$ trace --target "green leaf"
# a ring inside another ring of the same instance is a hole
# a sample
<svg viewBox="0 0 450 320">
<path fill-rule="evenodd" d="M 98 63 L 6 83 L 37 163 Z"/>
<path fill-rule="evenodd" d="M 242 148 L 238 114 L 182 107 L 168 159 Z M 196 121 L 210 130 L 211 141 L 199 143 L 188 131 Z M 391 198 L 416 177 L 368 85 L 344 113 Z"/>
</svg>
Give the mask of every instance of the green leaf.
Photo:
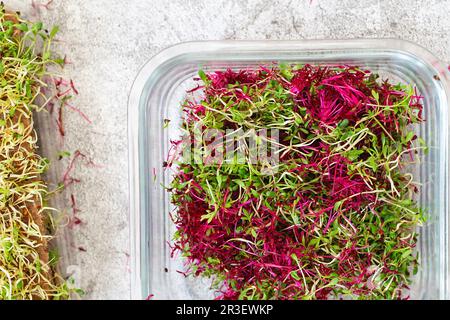
<svg viewBox="0 0 450 320">
<path fill-rule="evenodd" d="M 423 147 L 424 146 L 426 146 L 426 144 L 425 140 L 419 137 L 418 138 L 419 145 Z"/>
<path fill-rule="evenodd" d="M 346 157 L 350 160 L 353 161 L 357 160 L 360 155 L 364 153 L 364 150 L 352 149 L 354 150 L 350 150 L 345 153 Z"/>
<path fill-rule="evenodd" d="M 416 134 L 412 131 L 409 131 L 403 141 L 405 144 L 412 140 L 415 135 Z"/>
<path fill-rule="evenodd" d="M 297 114 L 295 114 L 294 120 L 296 124 L 297 125 L 299 126 L 303 124 L 303 118 Z"/>
<path fill-rule="evenodd" d="M 27 32 L 29 29 L 27 24 L 22 22 L 22 23 L 16 25 L 16 28 L 23 32 Z"/>
<path fill-rule="evenodd" d="M 208 78 L 206 74 L 203 70 L 199 70 L 198 73 L 198 74 L 200 78 L 204 83 L 208 82 Z"/>
<path fill-rule="evenodd" d="M 164 119 L 163 122 L 163 128 L 167 128 L 169 125 L 171 121 L 170 119 Z"/>
<path fill-rule="evenodd" d="M 372 234 L 376 234 L 378 230 L 376 226 L 377 225 L 371 224 L 370 225 L 370 229 L 372 233 Z"/>
<path fill-rule="evenodd" d="M 285 69 L 281 69 L 280 72 L 283 77 L 287 80 L 290 81 L 293 77 L 293 73 L 286 67 Z"/>
<path fill-rule="evenodd" d="M 377 170 L 377 162 L 375 157 L 372 156 L 368 158 L 366 162 L 375 173 Z"/>
<path fill-rule="evenodd" d="M 342 141 L 345 140 L 351 136 L 355 133 L 354 130 L 347 130 L 349 131 L 345 131 L 341 138 Z"/>
<path fill-rule="evenodd" d="M 241 180 L 237 179 L 233 180 L 233 182 L 234 182 L 240 187 L 243 189 L 247 188 L 246 187 L 245 183 Z"/>
<path fill-rule="evenodd" d="M 59 151 L 57 155 L 59 159 L 66 158 L 70 157 L 71 156 L 71 152 L 67 151 Z"/>
<path fill-rule="evenodd" d="M 226 177 L 222 176 L 224 175 L 221 175 L 219 171 L 218 171 L 216 175 L 217 185 L 218 183 L 218 188 L 220 188 L 225 180 L 226 180 Z"/>
<path fill-rule="evenodd" d="M 371 91 L 372 95 L 377 102 L 378 104 L 379 102 L 379 93 L 377 91 L 373 90 Z"/>
<path fill-rule="evenodd" d="M 50 59 L 51 55 L 50 51 L 45 51 L 42 56 L 43 60 L 47 60 Z"/>
<path fill-rule="evenodd" d="M 320 239 L 318 238 L 314 238 L 309 241 L 309 246 L 316 247 L 318 243 L 319 244 L 320 243 Z"/>
<path fill-rule="evenodd" d="M 53 26 L 53 27 L 50 32 L 49 36 L 51 37 L 49 38 L 54 38 L 55 36 L 59 31 L 59 27 L 57 26 Z"/>
<path fill-rule="evenodd" d="M 334 278 L 329 282 L 329 286 L 334 286 L 338 284 L 339 282 L 339 278 Z"/>
<path fill-rule="evenodd" d="M 348 119 L 344 119 L 338 124 L 338 128 L 342 129 L 348 126 L 349 122 L 349 120 Z"/>
<path fill-rule="evenodd" d="M 36 33 L 42 30 L 43 26 L 43 23 L 41 22 L 36 22 L 34 25 L 33 23 L 32 30 L 35 34 Z"/>
<path fill-rule="evenodd" d="M 301 280 L 300 276 L 298 275 L 296 271 L 291 271 L 290 275 L 291 275 L 292 278 L 298 281 Z"/>
<path fill-rule="evenodd" d="M 338 211 L 342 205 L 343 204 L 343 200 L 342 200 L 335 202 L 333 209 L 334 207 L 334 211 Z"/>
<path fill-rule="evenodd" d="M 62 66 L 64 66 L 66 62 L 64 58 L 58 58 L 54 59 L 54 62 L 59 65 Z"/>
<path fill-rule="evenodd" d="M 31 86 L 30 81 L 26 81 L 25 86 L 25 91 L 26 97 L 30 98 L 32 97 Z"/>
<path fill-rule="evenodd" d="M 407 249 L 402 253 L 401 258 L 402 259 L 404 259 L 411 255 L 412 251 L 409 247 L 408 249 Z"/>
</svg>

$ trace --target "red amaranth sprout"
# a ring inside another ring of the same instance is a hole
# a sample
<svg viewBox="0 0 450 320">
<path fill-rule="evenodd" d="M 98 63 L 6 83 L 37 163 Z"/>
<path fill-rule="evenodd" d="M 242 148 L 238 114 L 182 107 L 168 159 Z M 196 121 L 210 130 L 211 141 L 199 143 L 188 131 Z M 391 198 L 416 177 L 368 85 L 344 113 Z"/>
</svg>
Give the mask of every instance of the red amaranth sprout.
<svg viewBox="0 0 450 320">
<path fill-rule="evenodd" d="M 264 176 L 257 167 L 250 168 L 248 163 L 212 166 L 182 161 L 179 156 L 184 146 L 182 140 L 171 141 L 171 147 L 163 168 L 173 171 L 173 181 L 169 188 L 176 211 L 170 216 L 178 230 L 171 246 L 173 256 L 180 251 L 186 256 L 186 271 L 178 271 L 184 275 L 213 276 L 219 281 L 219 299 L 323 299 L 348 295 L 369 298 L 401 298 L 409 283 L 410 268 L 418 263 L 412 252 L 416 239 L 414 228 L 421 220 L 422 211 L 410 197 L 409 189 L 418 189 L 400 169 L 405 166 L 402 155 L 425 148 L 416 144 L 418 138 L 407 126 L 421 122 L 422 103 L 420 95 L 408 86 L 377 80 L 376 75 L 353 66 L 334 67 L 305 65 L 296 67 L 282 65 L 251 70 L 199 72 L 201 82 L 187 94 L 202 90 L 201 99 L 188 98 L 183 105 L 184 129 L 190 130 L 199 123 L 203 129 L 253 129 L 255 125 L 279 128 L 281 146 L 278 173 Z"/>
</svg>

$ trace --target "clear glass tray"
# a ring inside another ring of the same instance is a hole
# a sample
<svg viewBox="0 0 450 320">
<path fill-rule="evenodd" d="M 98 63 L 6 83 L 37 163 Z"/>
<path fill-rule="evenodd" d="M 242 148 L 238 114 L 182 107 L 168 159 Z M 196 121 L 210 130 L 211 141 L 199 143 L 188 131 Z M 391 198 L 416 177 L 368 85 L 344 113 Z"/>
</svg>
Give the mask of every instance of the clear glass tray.
<svg viewBox="0 0 450 320">
<path fill-rule="evenodd" d="M 138 74 L 130 93 L 128 121 L 129 133 L 130 214 L 132 255 L 132 299 L 143 299 L 152 294 L 155 299 L 207 299 L 214 298 L 207 279 L 185 277 L 176 270 L 183 270 L 182 260 L 171 258 L 168 243 L 172 238 L 174 227 L 169 217 L 171 206 L 169 196 L 161 185 L 168 185 L 170 175 L 161 168 L 168 151 L 169 139 L 178 138 L 181 112 L 180 104 L 185 96 L 186 90 L 193 87 L 193 79 L 201 67 L 205 71 L 246 68 L 276 62 L 322 64 L 346 64 L 357 65 L 379 73 L 385 77 L 414 85 L 424 97 L 424 116 L 426 120 L 417 130 L 430 146 L 430 151 L 421 164 L 411 169 L 422 185 L 418 198 L 420 205 L 428 209 L 429 218 L 424 227 L 420 228 L 420 238 L 417 249 L 420 253 L 421 266 L 413 281 L 410 294 L 412 299 L 450 299 L 449 230 L 449 174 L 448 169 L 449 135 L 450 74 L 446 66 L 425 49 L 413 43 L 394 39 L 373 39 L 369 40 L 357 40 L 265 41 L 212 41 L 183 43 L 166 49 L 149 61 Z M 164 129 L 164 119 L 171 119 L 169 127 Z"/>
</svg>

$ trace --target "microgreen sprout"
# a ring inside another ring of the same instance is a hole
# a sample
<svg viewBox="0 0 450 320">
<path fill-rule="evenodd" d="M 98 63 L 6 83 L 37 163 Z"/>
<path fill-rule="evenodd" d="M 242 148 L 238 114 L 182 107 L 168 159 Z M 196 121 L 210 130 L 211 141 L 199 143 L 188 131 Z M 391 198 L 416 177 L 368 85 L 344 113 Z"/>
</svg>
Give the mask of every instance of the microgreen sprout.
<svg viewBox="0 0 450 320">
<path fill-rule="evenodd" d="M 186 258 L 188 275 L 213 277 L 220 299 L 321 299 L 347 297 L 363 299 L 405 299 L 412 274 L 417 272 L 418 258 L 415 248 L 417 239 L 416 227 L 424 221 L 424 211 L 413 199 L 413 194 L 418 192 L 418 184 L 406 168 L 418 163 L 420 154 L 427 151 L 425 143 L 413 131 L 413 126 L 423 121 L 421 98 L 411 86 L 380 81 L 375 73 L 352 66 L 337 66 L 287 65 L 281 64 L 251 70 L 199 72 L 198 86 L 188 92 L 188 97 L 183 104 L 184 119 L 182 128 L 187 134 L 199 128 L 204 132 L 208 129 L 228 130 L 279 129 L 277 170 L 263 175 L 262 167 L 251 163 L 245 153 L 246 161 L 209 165 L 196 161 L 186 161 L 179 150 L 193 147 L 189 138 L 182 149 L 179 141 L 172 141 L 172 149 L 164 168 L 173 171 L 172 183 L 168 187 L 176 211 L 170 214 L 177 228 L 172 245 L 174 255 L 179 251 Z"/>
</svg>

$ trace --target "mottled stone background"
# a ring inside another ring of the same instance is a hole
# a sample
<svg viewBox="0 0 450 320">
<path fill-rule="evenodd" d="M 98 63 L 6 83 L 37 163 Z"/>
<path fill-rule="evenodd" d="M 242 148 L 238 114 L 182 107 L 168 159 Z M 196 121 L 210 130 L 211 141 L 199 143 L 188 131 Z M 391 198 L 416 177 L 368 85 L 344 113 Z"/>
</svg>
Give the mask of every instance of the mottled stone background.
<svg viewBox="0 0 450 320">
<path fill-rule="evenodd" d="M 129 241 L 128 215 L 127 130 L 127 98 L 133 80 L 141 65 L 162 49 L 182 41 L 216 39 L 304 39 L 381 38 L 390 37 L 414 41 L 429 49 L 445 62 L 450 63 L 450 0 L 368 0 L 253 0 L 249 1 L 231 0 L 127 0 L 54 0 L 46 9 L 41 7 L 39 15 L 31 6 L 31 0 L 4 1 L 9 8 L 21 11 L 32 19 L 41 19 L 48 24 L 58 24 L 60 29 L 58 45 L 72 63 L 66 70 L 66 75 L 74 80 L 80 92 L 74 103 L 94 121 L 91 126 L 75 115 L 68 117 L 65 148 L 69 150 L 80 149 L 88 153 L 102 168 L 79 167 L 76 174 L 83 182 L 74 187 L 81 211 L 79 215 L 86 223 L 73 230 L 73 256 L 80 268 L 80 286 L 86 290 L 86 299 L 128 299 L 130 294 L 128 265 Z M 86 252 L 77 250 L 78 245 L 85 248 Z"/>
</svg>

